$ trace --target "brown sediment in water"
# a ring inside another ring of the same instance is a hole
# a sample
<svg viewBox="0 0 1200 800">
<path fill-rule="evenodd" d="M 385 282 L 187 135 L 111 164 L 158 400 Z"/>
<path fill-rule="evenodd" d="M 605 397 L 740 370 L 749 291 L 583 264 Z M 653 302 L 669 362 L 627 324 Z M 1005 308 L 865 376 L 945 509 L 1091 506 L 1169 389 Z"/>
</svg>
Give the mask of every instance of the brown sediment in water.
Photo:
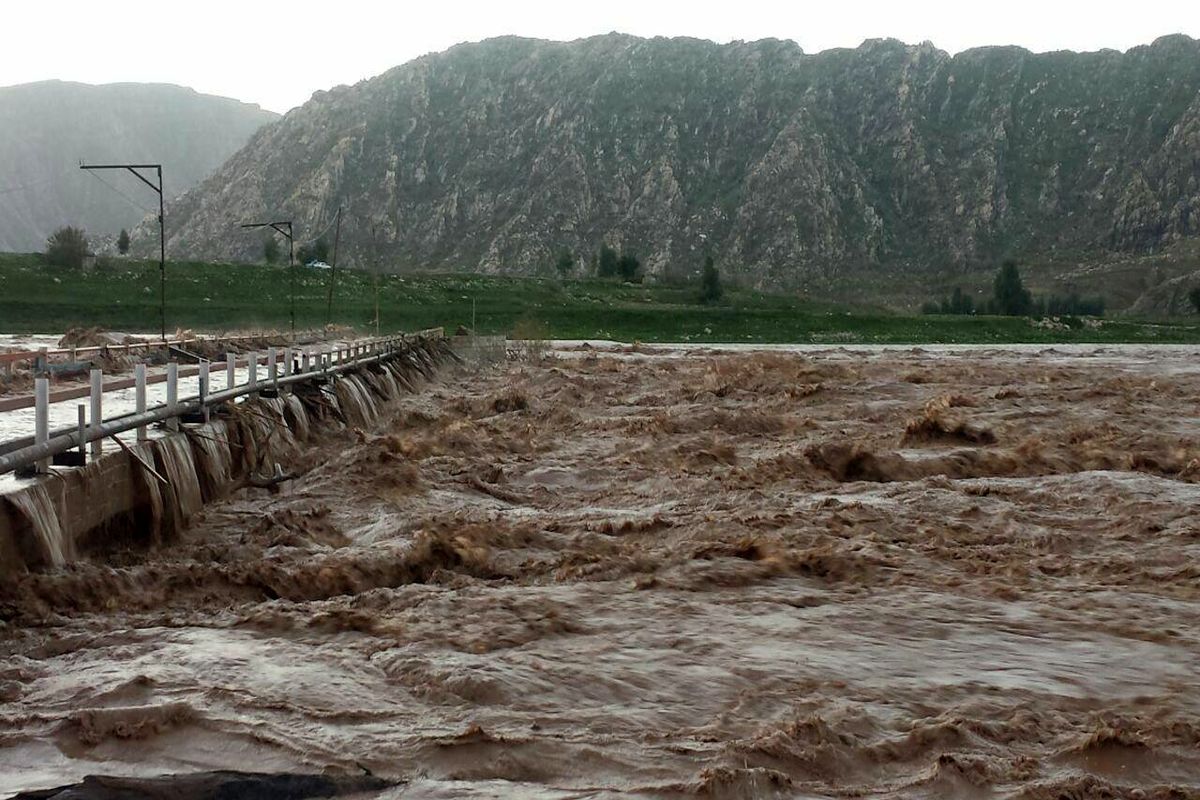
<svg viewBox="0 0 1200 800">
<path fill-rule="evenodd" d="M 354 422 L 339 435 L 319 434 L 328 396 L 307 398 L 305 434 L 283 448 L 307 470 L 277 494 L 253 487 L 219 498 L 204 478 L 183 491 L 206 501 L 191 527 L 159 546 L 126 547 L 17 577 L 0 587 L 0 792 L 63 785 L 90 773 L 136 777 L 224 769 L 287 775 L 300 792 L 315 775 L 353 782 L 368 771 L 385 783 L 355 788 L 375 797 L 483 795 L 560 797 L 630 792 L 652 796 L 1189 797 L 1200 795 L 1200 591 L 1196 411 L 1200 377 L 1189 354 L 934 352 L 694 353 L 636 348 L 614 353 L 586 351 L 474 373 L 443 374 L 384 408 L 362 398 L 396 391 L 381 373 L 335 393 L 338 412 Z M 193 442 L 200 476 L 262 455 L 244 452 L 250 418 L 238 420 L 228 444 Z M 163 470 L 184 471 L 183 453 L 160 455 Z M 295 421 L 295 401 L 279 401 L 278 416 Z"/>
</svg>

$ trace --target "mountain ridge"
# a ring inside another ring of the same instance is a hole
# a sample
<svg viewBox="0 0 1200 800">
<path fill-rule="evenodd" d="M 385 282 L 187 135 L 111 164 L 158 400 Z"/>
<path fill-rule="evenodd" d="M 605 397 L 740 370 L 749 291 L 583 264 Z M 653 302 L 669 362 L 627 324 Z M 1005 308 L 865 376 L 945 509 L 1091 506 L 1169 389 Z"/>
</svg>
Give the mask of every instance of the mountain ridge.
<svg viewBox="0 0 1200 800">
<path fill-rule="evenodd" d="M 238 220 L 281 214 L 296 220 L 298 240 L 328 226 L 339 206 L 344 207 L 343 250 L 350 264 L 507 272 L 546 271 L 563 247 L 584 261 L 604 242 L 637 252 L 651 275 L 690 274 L 710 249 L 726 269 L 754 284 L 795 286 L 844 274 L 969 270 L 1011 255 L 1152 251 L 1200 233 L 1200 170 L 1192 154 L 1200 151 L 1200 42 L 1175 34 L 1126 51 L 1033 53 L 1018 47 L 975 48 L 952 55 L 931 45 L 884 39 L 809 55 L 786 39 L 727 43 L 610 34 L 565 43 L 505 36 L 422 56 L 365 81 L 324 91 L 261 130 L 210 179 L 181 198 L 168 213 L 170 249 L 201 257 L 254 258 L 262 243 L 230 233 Z"/>
<path fill-rule="evenodd" d="M 212 172 L 245 143 L 252 131 L 279 116 L 257 106 L 167 83 L 123 83 L 93 84 L 71 81 L 51 80 L 0 87 L 0 250 L 40 250 L 53 229 L 69 224 L 84 227 L 95 238 L 113 239 L 121 228 L 132 228 L 148 213 L 157 213 L 157 199 L 131 176 L 109 173 L 102 178 L 117 191 L 79 169 L 80 160 L 152 163 L 163 162 L 165 192 L 168 202 Z"/>
</svg>

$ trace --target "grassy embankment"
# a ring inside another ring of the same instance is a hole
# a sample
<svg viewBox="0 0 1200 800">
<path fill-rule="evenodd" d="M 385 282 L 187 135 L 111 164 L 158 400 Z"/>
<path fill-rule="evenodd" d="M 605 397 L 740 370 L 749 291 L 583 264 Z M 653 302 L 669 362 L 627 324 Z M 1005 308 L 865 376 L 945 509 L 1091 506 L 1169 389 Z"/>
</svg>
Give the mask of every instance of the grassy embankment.
<svg viewBox="0 0 1200 800">
<path fill-rule="evenodd" d="M 718 306 L 697 304 L 695 288 L 625 285 L 607 281 L 498 277 L 463 274 L 407 274 L 379 278 L 381 331 L 409 330 L 442 325 L 451 333 L 459 324 L 471 325 L 473 300 L 477 329 L 482 333 L 510 333 L 518 324 L 556 338 L 609 338 L 626 341 L 894 343 L 1103 342 L 1200 342 L 1200 325 L 1192 320 L 1160 321 L 1106 320 L 1097 328 L 1080 325 L 1069 330 L 1040 328 L 1021 318 L 924 316 L 803 300 L 791 295 L 732 290 Z M 158 332 L 158 270 L 155 262 L 126 261 L 84 273 L 47 267 L 34 255 L 0 255 L 0 333 L 53 333 L 78 324 L 132 332 Z M 175 262 L 167 266 L 167 327 L 203 331 L 287 327 L 289 317 L 289 277 L 286 267 Z M 375 309 L 374 277 L 363 272 L 339 271 L 332 321 L 370 331 Z M 296 268 L 297 328 L 324 324 L 329 272 Z"/>
</svg>

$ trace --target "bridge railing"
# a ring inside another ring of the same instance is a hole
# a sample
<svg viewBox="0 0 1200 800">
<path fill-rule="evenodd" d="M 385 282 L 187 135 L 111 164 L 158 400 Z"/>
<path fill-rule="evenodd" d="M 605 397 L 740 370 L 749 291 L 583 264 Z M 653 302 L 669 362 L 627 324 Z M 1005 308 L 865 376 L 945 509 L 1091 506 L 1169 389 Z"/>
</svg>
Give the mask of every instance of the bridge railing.
<svg viewBox="0 0 1200 800">
<path fill-rule="evenodd" d="M 89 456 L 94 459 L 103 454 L 103 440 L 135 429 L 138 442 L 148 439 L 148 426 L 161 422 L 176 430 L 182 417 L 199 415 L 206 422 L 211 407 L 243 397 L 269 391 L 274 392 L 315 377 L 340 374 L 391 358 L 404 343 L 423 336 L 442 336 L 441 328 L 412 333 L 329 345 L 269 348 L 264 352 L 251 352 L 241 359 L 230 353 L 224 362 L 201 361 L 198 366 L 181 368 L 177 362 L 169 362 L 164 375 L 148 376 L 144 363 L 136 365 L 134 377 L 105 381 L 102 369 L 91 370 L 89 387 L 68 390 L 56 401 L 87 397 L 90 403 L 77 405 L 77 426 L 53 431 L 49 428 L 49 407 L 53 400 L 48 377 L 37 377 L 31 405 L 35 408 L 33 437 L 0 442 L 0 475 L 13 471 L 27 475 L 47 472 L 56 456 L 62 466 L 82 466 Z M 106 392 L 135 388 L 135 410 L 109 419 L 104 418 L 103 399 Z M 166 383 L 166 402 L 147 409 L 146 388 L 150 383 Z M 199 392 L 194 396 L 179 398 L 179 378 L 198 375 Z M 225 389 L 210 391 L 213 369 L 226 371 Z M 246 366 L 245 381 L 238 383 L 237 368 Z"/>
<path fill-rule="evenodd" d="M 40 364 L 47 364 L 50 360 L 64 358 L 74 360 L 92 355 L 119 354 L 131 355 L 137 352 L 176 348 L 185 349 L 189 346 L 251 342 L 280 337 L 298 341 L 324 337 L 328 335 L 324 329 L 313 329 L 293 334 L 282 334 L 271 331 L 232 336 L 197 336 L 167 340 L 138 339 L 133 341 L 62 348 L 41 348 L 34 350 L 18 350 L 0 351 L 0 368 L 10 374 L 16 365 L 25 363 L 35 368 Z"/>
</svg>

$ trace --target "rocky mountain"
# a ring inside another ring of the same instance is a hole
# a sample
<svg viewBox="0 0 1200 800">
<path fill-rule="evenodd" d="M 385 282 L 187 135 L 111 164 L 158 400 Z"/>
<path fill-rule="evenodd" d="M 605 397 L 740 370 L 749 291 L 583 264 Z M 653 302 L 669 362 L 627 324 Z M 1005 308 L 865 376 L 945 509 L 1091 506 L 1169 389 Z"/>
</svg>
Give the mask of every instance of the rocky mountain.
<svg viewBox="0 0 1200 800">
<path fill-rule="evenodd" d="M 247 142 L 252 132 L 279 116 L 255 106 L 177 86 L 154 84 L 123 84 L 95 85 L 49 81 L 0 88 L 0 251 L 40 251 L 49 233 L 66 223 L 84 227 L 90 234 L 115 238 L 121 228 L 133 228 L 151 208 L 157 214 L 157 197 L 131 176 L 105 172 L 101 177 L 116 189 L 79 170 L 80 160 L 96 163 L 106 161 L 163 163 L 165 194 L 171 199 L 205 178 Z"/>
<path fill-rule="evenodd" d="M 235 228 L 243 219 L 293 218 L 299 240 L 327 230 L 341 205 L 343 257 L 364 266 L 472 269 L 492 272 L 548 270 L 561 247 L 586 260 L 603 242 L 638 253 L 650 274 L 693 273 L 706 249 L 752 283 L 795 285 L 816 279 L 969 269 L 1007 256 L 1150 251 L 1200 233 L 1200 42 L 1177 35 L 1125 52 L 1035 54 L 1013 47 L 980 48 L 952 56 L 928 43 L 914 46 L 888 39 L 808 56 L 790 41 L 720 44 L 688 39 L 644 39 L 615 34 L 566 43 L 507 38 L 460 46 L 410 62 L 368 81 L 322 93 L 259 132 L 215 174 L 169 209 L 169 251 L 182 257 L 254 258 L 262 243 Z"/>
</svg>

